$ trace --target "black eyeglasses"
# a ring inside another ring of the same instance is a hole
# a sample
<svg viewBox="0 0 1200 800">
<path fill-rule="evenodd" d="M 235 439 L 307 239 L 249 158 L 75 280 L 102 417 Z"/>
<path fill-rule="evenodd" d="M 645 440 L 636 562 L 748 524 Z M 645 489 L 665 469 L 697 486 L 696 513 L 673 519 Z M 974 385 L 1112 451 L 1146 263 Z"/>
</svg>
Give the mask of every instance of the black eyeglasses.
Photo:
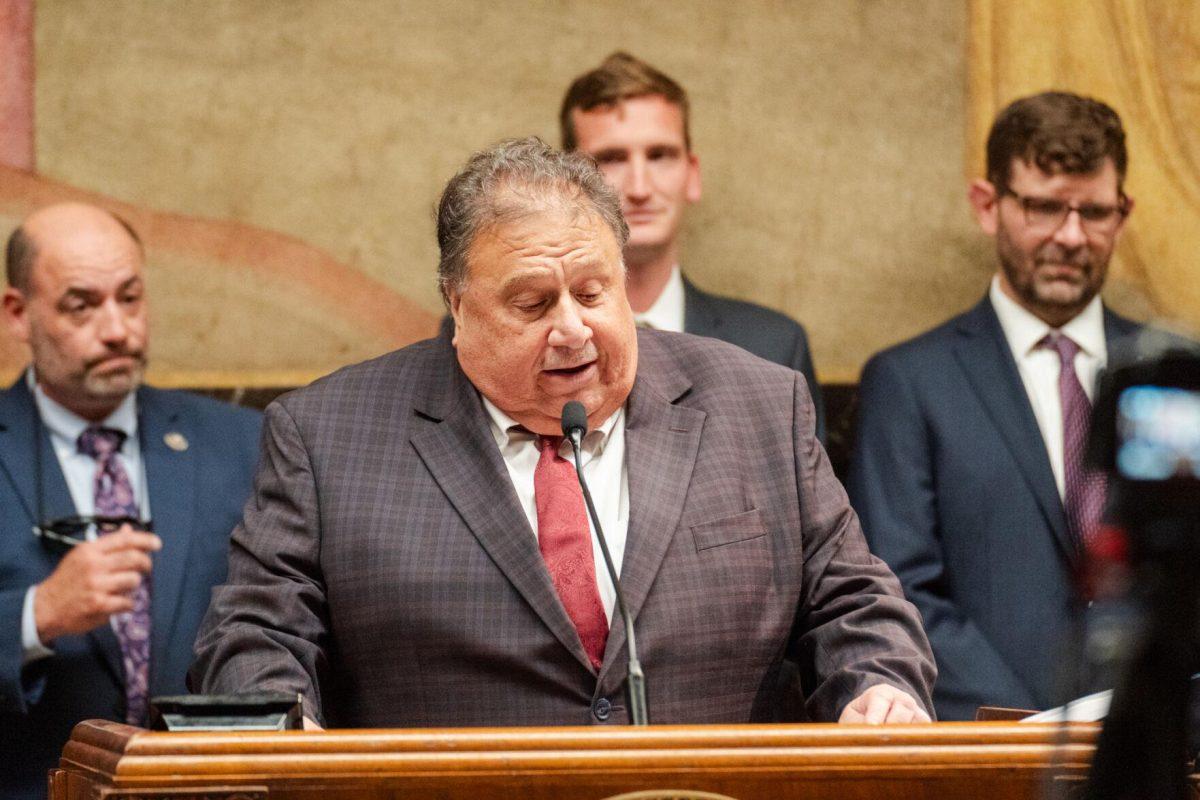
<svg viewBox="0 0 1200 800">
<path fill-rule="evenodd" d="M 1057 231 L 1067 220 L 1072 210 L 1078 214 L 1081 227 L 1086 233 L 1104 235 L 1112 233 L 1120 222 L 1128 212 L 1129 204 L 1128 198 L 1122 193 L 1117 204 L 1104 204 L 1088 203 L 1076 205 L 1059 199 L 1023 195 L 1010 189 L 1001 189 L 1000 194 L 1012 196 L 1022 207 L 1027 225 L 1035 229 L 1045 231 Z"/>
<path fill-rule="evenodd" d="M 86 516 L 71 516 L 45 521 L 33 527 L 33 533 L 44 542 L 65 548 L 73 547 L 87 540 L 89 532 L 100 534 L 114 532 L 124 525 L 128 525 L 136 530 L 153 532 L 152 521 L 126 516 L 84 515 Z"/>
</svg>

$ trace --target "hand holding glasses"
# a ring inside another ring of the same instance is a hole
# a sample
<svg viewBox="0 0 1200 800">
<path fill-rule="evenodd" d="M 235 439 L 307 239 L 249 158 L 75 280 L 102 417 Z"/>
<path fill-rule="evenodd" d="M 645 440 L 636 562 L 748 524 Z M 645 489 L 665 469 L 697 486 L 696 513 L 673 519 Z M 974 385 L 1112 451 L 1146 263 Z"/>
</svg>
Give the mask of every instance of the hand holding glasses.
<svg viewBox="0 0 1200 800">
<path fill-rule="evenodd" d="M 114 532 L 124 525 L 128 525 L 135 531 L 153 532 L 153 521 L 126 516 L 74 515 L 41 522 L 33 527 L 33 533 L 45 543 L 60 548 L 72 548 L 97 535 Z"/>
<path fill-rule="evenodd" d="M 39 539 L 64 553 L 56 567 L 46 579 L 37 585 L 33 601 L 34 622 L 39 640 L 45 645 L 62 635 L 83 633 L 106 623 L 110 616 L 133 610 L 133 592 L 152 570 L 152 554 L 162 549 L 162 540 L 148 530 L 150 522 L 124 517 L 71 517 L 49 521 L 35 527 L 34 531 Z M 88 530 L 101 534 L 89 540 Z"/>
</svg>

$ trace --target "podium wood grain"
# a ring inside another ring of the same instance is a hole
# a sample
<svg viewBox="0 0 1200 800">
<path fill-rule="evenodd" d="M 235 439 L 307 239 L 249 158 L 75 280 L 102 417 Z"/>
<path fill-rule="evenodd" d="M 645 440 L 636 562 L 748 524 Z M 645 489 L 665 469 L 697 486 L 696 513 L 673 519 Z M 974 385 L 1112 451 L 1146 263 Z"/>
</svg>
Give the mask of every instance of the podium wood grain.
<svg viewBox="0 0 1200 800">
<path fill-rule="evenodd" d="M 1046 785 L 1082 777 L 1090 760 L 1098 725 L 1076 724 L 1066 727 L 1004 723 L 963 723 L 886 727 L 818 725 L 667 726 L 643 728 L 534 728 L 302 731 L 258 733 L 154 733 L 112 722 L 88 721 L 77 726 L 50 781 L 51 800 L 184 800 L 227 800 L 431 798 L 461 800 L 580 798 L 597 800 L 628 795 L 629 800 L 726 797 L 741 800 L 812 800 L 816 798 L 909 800 L 1010 799 L 1043 797 Z"/>
</svg>

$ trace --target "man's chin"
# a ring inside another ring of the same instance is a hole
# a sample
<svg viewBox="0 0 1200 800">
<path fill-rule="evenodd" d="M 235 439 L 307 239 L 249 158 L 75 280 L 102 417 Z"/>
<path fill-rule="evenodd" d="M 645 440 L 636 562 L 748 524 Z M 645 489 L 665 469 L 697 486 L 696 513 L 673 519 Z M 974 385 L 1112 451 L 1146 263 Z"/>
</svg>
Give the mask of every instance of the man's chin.
<svg viewBox="0 0 1200 800">
<path fill-rule="evenodd" d="M 118 400 L 136 389 L 142 381 L 143 372 L 142 368 L 117 370 L 101 373 L 91 373 L 85 378 L 84 389 L 94 398 L 104 400 Z"/>
<path fill-rule="evenodd" d="M 1080 313 L 1091 301 L 1096 294 L 1086 286 L 1056 283 L 1057 284 L 1039 284 L 1034 291 L 1032 300 L 1035 306 L 1065 322 Z"/>
<path fill-rule="evenodd" d="M 669 234 L 663 232 L 656 227 L 646 226 L 640 229 L 631 226 L 629 239 L 624 248 L 626 255 L 634 257 L 638 256 L 653 257 L 660 253 L 671 244 L 672 238 Z"/>
</svg>

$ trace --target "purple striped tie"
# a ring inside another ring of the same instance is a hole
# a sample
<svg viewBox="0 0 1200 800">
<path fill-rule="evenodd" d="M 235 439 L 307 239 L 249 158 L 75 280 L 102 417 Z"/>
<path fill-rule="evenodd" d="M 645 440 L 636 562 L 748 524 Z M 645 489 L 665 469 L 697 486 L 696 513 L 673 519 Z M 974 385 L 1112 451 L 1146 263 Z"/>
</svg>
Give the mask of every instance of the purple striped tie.
<svg viewBox="0 0 1200 800">
<path fill-rule="evenodd" d="M 147 721 L 149 686 L 150 638 L 150 578 L 147 574 L 133 593 L 133 610 L 113 617 L 113 626 L 121 647 L 126 683 L 126 723 L 143 727 Z M 125 440 L 125 432 L 99 427 L 89 427 L 80 436 L 77 444 L 79 452 L 97 460 L 97 469 L 94 480 L 95 515 L 100 516 L 139 518 L 140 513 L 128 475 L 116 455 Z"/>
<path fill-rule="evenodd" d="M 1102 513 L 1106 495 L 1106 477 L 1102 471 L 1084 468 L 1084 455 L 1090 424 L 1091 404 L 1075 371 L 1075 357 L 1080 348 L 1073 340 L 1059 333 L 1050 333 L 1038 345 L 1057 352 L 1060 361 L 1059 393 L 1062 407 L 1064 474 L 1064 505 L 1070 530 L 1076 546 L 1082 552 L 1094 534 Z"/>
</svg>

